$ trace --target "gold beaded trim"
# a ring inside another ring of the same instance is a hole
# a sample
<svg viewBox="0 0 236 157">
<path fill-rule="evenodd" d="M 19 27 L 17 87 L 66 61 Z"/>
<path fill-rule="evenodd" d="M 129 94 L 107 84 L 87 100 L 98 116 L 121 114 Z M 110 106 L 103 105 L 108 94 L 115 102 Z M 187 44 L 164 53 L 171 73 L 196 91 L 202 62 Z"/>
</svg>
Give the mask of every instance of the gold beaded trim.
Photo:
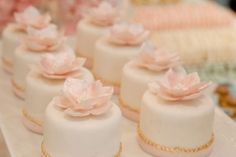
<svg viewBox="0 0 236 157">
<path fill-rule="evenodd" d="M 47 152 L 43 142 L 42 141 L 41 148 L 41 152 L 43 156 L 44 157 L 51 157 L 51 154 L 50 156 L 48 152 Z M 122 144 L 120 144 L 120 147 L 118 153 L 113 157 L 121 157 L 122 150 L 123 148 L 122 149 Z"/>
<path fill-rule="evenodd" d="M 115 87 L 119 87 L 118 88 L 121 86 L 119 85 L 121 84 L 117 83 L 111 81 L 105 80 L 97 75 L 94 71 L 94 69 L 92 72 L 96 80 L 101 80 L 104 84 L 111 85 Z"/>
<path fill-rule="evenodd" d="M 10 67 L 14 66 L 13 65 L 12 62 L 7 59 L 4 57 L 2 57 L 2 62 L 5 66 Z"/>
<path fill-rule="evenodd" d="M 119 103 L 121 107 L 126 109 L 132 112 L 134 112 L 138 114 L 139 114 L 139 111 L 136 109 L 132 107 L 131 107 L 125 103 L 124 102 L 120 96 L 119 97 L 119 102 L 121 103 Z"/>
<path fill-rule="evenodd" d="M 12 79 L 11 82 L 12 86 L 16 89 L 23 92 L 25 91 L 25 88 L 24 88 L 19 85 Z"/>
<path fill-rule="evenodd" d="M 26 109 L 23 109 L 22 112 L 23 116 L 32 123 L 41 127 L 42 127 L 43 123 L 43 122 L 35 118 L 28 113 Z"/>
<path fill-rule="evenodd" d="M 174 153 L 178 152 L 179 153 L 195 153 L 203 150 L 208 148 L 213 144 L 214 140 L 214 135 L 212 135 L 211 139 L 205 144 L 195 148 L 191 148 L 175 147 L 171 147 L 158 144 L 155 143 L 146 137 L 145 136 L 143 132 L 141 131 L 140 126 L 138 126 L 137 131 L 139 137 L 142 141 L 148 145 L 149 145 L 154 148 L 162 151 Z"/>
</svg>

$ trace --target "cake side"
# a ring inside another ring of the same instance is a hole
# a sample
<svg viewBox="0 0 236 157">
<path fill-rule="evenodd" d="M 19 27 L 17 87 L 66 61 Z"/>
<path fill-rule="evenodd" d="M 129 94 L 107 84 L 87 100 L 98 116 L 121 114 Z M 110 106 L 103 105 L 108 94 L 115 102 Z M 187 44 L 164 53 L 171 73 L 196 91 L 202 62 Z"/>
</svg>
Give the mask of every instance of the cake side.
<svg viewBox="0 0 236 157">
<path fill-rule="evenodd" d="M 113 45 L 108 42 L 106 38 L 105 38 L 98 40 L 96 43 L 96 48 L 94 56 L 94 65 L 93 70 L 95 77 L 96 77 L 109 84 L 119 85 L 121 80 L 122 69 L 125 64 L 139 53 L 139 50 L 140 46 L 119 46 Z"/>
<path fill-rule="evenodd" d="M 44 143 L 45 147 L 48 151 L 51 156 L 64 157 L 68 156 L 73 157 L 81 156 L 86 157 L 94 156 L 113 157 L 119 152 L 121 135 L 120 134 L 120 128 L 121 114 L 119 108 L 114 104 L 109 112 L 104 115 L 100 117 L 87 117 L 83 119 L 76 119 L 74 120 L 67 117 L 63 114 L 63 112 L 54 107 L 51 103 L 46 110 L 46 119 L 45 126 Z M 65 147 L 65 145 L 69 146 L 71 147 Z M 60 138 L 63 137 L 63 139 Z"/>
<path fill-rule="evenodd" d="M 155 96 L 149 92 L 146 92 L 143 98 L 143 104 L 141 108 L 140 128 L 149 140 L 150 139 L 156 143 L 169 147 L 195 148 L 199 146 L 203 145 L 207 143 L 211 140 L 213 132 L 214 108 L 212 100 L 208 96 L 204 96 L 198 99 L 184 102 L 174 102 L 172 103 L 166 102 Z"/>
</svg>

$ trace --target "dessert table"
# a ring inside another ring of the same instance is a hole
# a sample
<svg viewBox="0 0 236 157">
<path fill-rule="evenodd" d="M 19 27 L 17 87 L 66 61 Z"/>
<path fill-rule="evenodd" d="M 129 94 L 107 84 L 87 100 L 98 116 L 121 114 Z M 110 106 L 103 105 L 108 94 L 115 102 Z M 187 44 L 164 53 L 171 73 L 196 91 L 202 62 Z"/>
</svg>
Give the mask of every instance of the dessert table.
<svg viewBox="0 0 236 157">
<path fill-rule="evenodd" d="M 29 131 L 22 125 L 21 118 L 21 110 L 24 105 L 24 101 L 19 100 L 12 94 L 10 86 L 10 77 L 1 70 L 0 71 L 0 103 L 0 122 L 2 133 L 5 139 L 11 157 L 40 157 L 40 145 L 42 141 L 42 136 L 33 133 Z M 216 108 L 215 123 L 215 146 L 212 153 L 209 157 L 221 157 L 225 156 L 230 157 L 235 157 L 236 153 L 236 124 L 225 114 L 218 108 Z M 136 141 L 136 137 L 135 133 L 136 129 L 136 124 L 124 118 L 122 123 L 123 135 L 122 139 L 123 147 L 123 152 L 122 157 L 152 157 L 140 149 Z M 116 98 L 113 99 L 116 101 Z"/>
</svg>

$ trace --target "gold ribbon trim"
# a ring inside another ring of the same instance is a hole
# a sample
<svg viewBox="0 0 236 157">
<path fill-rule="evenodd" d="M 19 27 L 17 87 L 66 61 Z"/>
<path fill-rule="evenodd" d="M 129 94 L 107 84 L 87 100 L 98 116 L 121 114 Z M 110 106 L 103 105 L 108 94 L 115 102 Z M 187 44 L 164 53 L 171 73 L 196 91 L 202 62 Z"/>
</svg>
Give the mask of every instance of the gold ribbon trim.
<svg viewBox="0 0 236 157">
<path fill-rule="evenodd" d="M 0 58 L 2 59 L 2 63 L 6 66 L 10 68 L 14 67 L 13 66 L 12 62 L 4 57 Z"/>
<path fill-rule="evenodd" d="M 43 122 L 35 118 L 28 113 L 26 109 L 23 109 L 22 112 L 23 116 L 32 123 L 41 127 L 42 127 L 43 123 Z"/>
<path fill-rule="evenodd" d="M 134 108 L 130 106 L 125 103 L 124 102 L 120 96 L 119 97 L 119 102 L 121 103 L 119 103 L 121 107 L 130 111 L 131 112 L 133 112 L 139 114 L 139 110 Z"/>
<path fill-rule="evenodd" d="M 42 141 L 41 148 L 41 152 L 43 156 L 44 157 L 52 157 L 46 150 L 46 149 L 43 142 Z M 121 157 L 122 150 L 123 148 L 122 149 L 122 144 L 120 144 L 120 147 L 118 153 L 113 157 Z"/>
<path fill-rule="evenodd" d="M 151 140 L 146 137 L 145 136 L 143 132 L 141 131 L 140 126 L 138 126 L 137 131 L 138 136 L 142 141 L 148 145 L 149 145 L 154 148 L 162 151 L 174 153 L 178 152 L 179 153 L 198 153 L 196 152 L 202 151 L 208 148 L 213 144 L 214 140 L 214 136 L 213 134 L 211 138 L 207 143 L 195 148 L 191 148 L 175 147 L 171 147 L 158 144 L 155 143 Z"/>
<path fill-rule="evenodd" d="M 26 91 L 24 90 L 26 89 L 22 87 L 15 82 L 16 81 L 12 79 L 11 82 L 12 86 L 16 89 L 22 92 Z"/>
<path fill-rule="evenodd" d="M 99 76 L 93 71 L 95 70 L 92 70 L 92 72 L 96 80 L 101 80 L 104 84 L 111 85 L 115 87 L 118 87 L 119 89 L 120 85 L 121 84 L 111 81 L 105 80 Z"/>
</svg>

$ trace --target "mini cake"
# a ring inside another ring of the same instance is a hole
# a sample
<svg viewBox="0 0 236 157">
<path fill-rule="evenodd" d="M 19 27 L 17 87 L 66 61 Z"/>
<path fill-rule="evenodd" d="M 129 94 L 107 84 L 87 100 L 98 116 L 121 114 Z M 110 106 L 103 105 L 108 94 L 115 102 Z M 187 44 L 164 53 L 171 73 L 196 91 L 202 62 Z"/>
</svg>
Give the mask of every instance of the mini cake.
<svg viewBox="0 0 236 157">
<path fill-rule="evenodd" d="M 12 73 L 13 68 L 13 64 L 14 52 L 17 46 L 19 46 L 19 45 L 26 35 L 26 30 L 28 26 L 34 27 L 36 29 L 40 29 L 47 26 L 50 23 L 51 19 L 49 15 L 48 14 L 42 15 L 40 15 L 39 11 L 35 8 L 31 6 L 27 8 L 21 13 L 16 13 L 15 16 L 15 21 L 17 22 L 8 25 L 4 30 L 2 36 L 2 62 L 4 70 L 10 73 Z"/>
<path fill-rule="evenodd" d="M 42 157 L 93 157 L 120 157 L 122 152 L 121 137 L 121 122 L 122 118 L 120 110 L 111 100 L 113 89 L 110 87 L 104 87 L 100 81 L 89 83 L 83 80 L 68 78 L 65 83 L 62 94 L 58 97 L 55 97 L 46 109 L 45 124 L 43 142 L 41 146 Z"/>
<path fill-rule="evenodd" d="M 141 108 L 140 121 L 137 132 L 139 144 L 143 150 L 155 156 L 168 157 L 205 157 L 209 155 L 213 146 L 214 140 L 213 130 L 214 114 L 214 109 L 213 100 L 203 91 L 211 84 L 207 82 L 200 82 L 200 79 L 197 73 L 194 73 L 186 75 L 180 75 L 171 70 L 169 70 L 166 75 L 166 80 L 162 81 L 157 81 L 149 84 L 149 90 L 146 91 L 143 98 Z"/>
<path fill-rule="evenodd" d="M 88 62 L 87 62 L 86 66 L 90 68 L 92 67 L 94 48 L 95 43 L 101 36 L 105 34 L 108 30 L 119 18 L 119 14 L 117 9 L 107 2 L 101 2 L 99 6 L 96 8 L 91 9 L 91 10 L 85 18 L 79 22 L 77 29 L 77 53 L 79 56 L 86 57 Z"/>
<path fill-rule="evenodd" d="M 144 44 L 139 55 L 124 66 L 123 71 L 121 85 L 120 96 L 119 101 L 120 99 L 120 105 L 124 115 L 128 118 L 137 122 L 139 119 L 139 111 L 141 104 L 142 97 L 144 93 L 147 90 L 149 81 L 162 80 L 164 77 L 164 75 L 169 68 L 174 68 L 175 71 L 181 73 L 185 73 L 185 70 L 179 66 L 179 57 L 176 53 L 172 53 L 162 50 L 158 49 L 152 45 L 148 44 Z"/>
<path fill-rule="evenodd" d="M 26 101 L 25 99 L 26 104 L 23 110 L 23 121 L 26 127 L 33 131 L 37 133 L 42 133 L 43 126 L 44 114 L 46 107 L 55 95 L 59 95 L 64 83 L 65 79 L 69 77 L 72 77 L 91 82 L 93 81 L 93 77 L 91 73 L 86 69 L 82 67 L 85 62 L 85 58 L 75 58 L 75 54 L 66 52 L 62 52 L 57 54 L 48 54 L 44 55 L 40 61 L 39 66 L 31 70 L 26 79 Z"/>
<path fill-rule="evenodd" d="M 96 78 L 103 81 L 106 84 L 112 85 L 118 88 L 119 88 L 121 80 L 122 70 L 123 66 L 130 60 L 139 53 L 140 49 L 140 47 L 144 41 L 148 38 L 149 32 L 145 30 L 142 26 L 143 25 L 128 24 L 124 23 L 120 23 L 115 25 L 114 25 L 111 30 L 109 35 L 97 41 L 95 48 L 94 59 L 94 63 L 93 72 Z"/>
<path fill-rule="evenodd" d="M 63 52 L 64 51 L 70 53 L 74 53 L 72 49 L 68 46 L 64 44 L 65 36 L 64 38 L 63 34 L 59 33 L 56 26 L 54 25 L 49 25 L 49 26 L 40 30 L 35 29 L 30 27 L 29 29 L 28 27 L 28 35 L 23 43 L 18 47 L 17 48 L 15 52 L 14 63 L 15 67 L 14 65 L 12 84 L 13 90 L 16 95 L 21 98 L 24 98 L 24 93 L 26 85 L 26 83 L 25 79 L 27 75 L 30 70 L 30 65 L 33 64 L 37 64 L 40 60 L 42 54 Z"/>
</svg>

